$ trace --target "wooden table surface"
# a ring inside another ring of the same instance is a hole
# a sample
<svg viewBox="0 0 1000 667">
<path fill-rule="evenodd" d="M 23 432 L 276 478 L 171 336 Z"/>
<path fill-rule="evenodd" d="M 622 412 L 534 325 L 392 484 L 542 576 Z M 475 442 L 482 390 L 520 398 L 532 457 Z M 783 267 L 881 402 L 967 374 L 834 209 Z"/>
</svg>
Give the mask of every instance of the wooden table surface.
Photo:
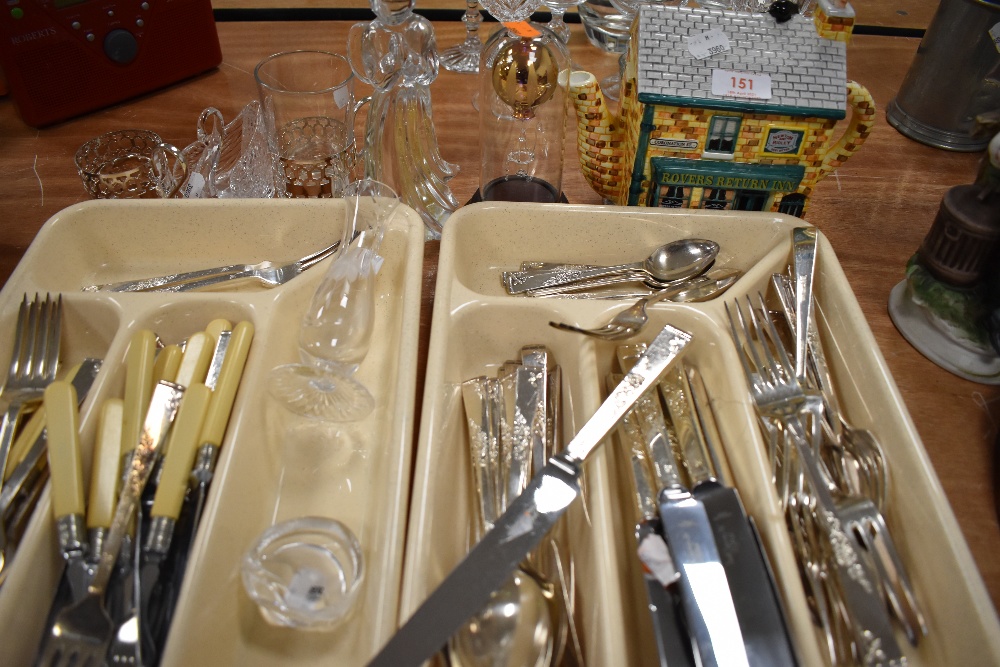
<svg viewBox="0 0 1000 667">
<path fill-rule="evenodd" d="M 1000 532 L 994 507 L 993 451 L 1000 420 L 1000 389 L 961 380 L 926 360 L 900 336 L 886 313 L 889 290 L 903 278 L 904 266 L 929 229 L 946 189 L 973 180 L 980 154 L 949 153 L 906 140 L 885 122 L 882 111 L 894 96 L 916 50 L 918 39 L 856 34 L 849 48 L 849 76 L 869 87 L 880 110 L 877 127 L 862 150 L 816 188 L 808 217 L 832 242 L 915 423 L 995 605 L 1000 599 Z M 73 164 L 73 154 L 83 142 L 109 130 L 147 127 L 180 147 L 193 141 L 196 117 L 204 107 L 215 106 L 229 119 L 256 95 L 252 71 L 255 63 L 273 52 L 299 48 L 317 48 L 343 52 L 349 22 L 262 22 L 227 22 L 218 24 L 225 60 L 217 70 L 159 92 L 51 128 L 36 130 L 22 124 L 10 99 L 0 99 L 0 285 L 5 282 L 42 224 L 60 209 L 86 198 Z M 451 184 L 457 197 L 465 202 L 477 188 L 477 116 L 471 104 L 472 76 L 443 72 L 432 86 L 435 119 L 444 157 L 463 166 Z M 576 64 L 601 78 L 616 69 L 616 56 L 603 54 L 588 44 L 577 24 L 570 44 Z M 577 170 L 573 132 L 567 132 L 565 195 L 574 203 L 601 203 Z M 459 42 L 464 35 L 461 22 L 436 23 L 438 43 L 442 48 Z M 428 244 L 427 300 L 432 292 L 437 243 Z M 901 8 L 917 0 L 896 0 Z"/>
</svg>

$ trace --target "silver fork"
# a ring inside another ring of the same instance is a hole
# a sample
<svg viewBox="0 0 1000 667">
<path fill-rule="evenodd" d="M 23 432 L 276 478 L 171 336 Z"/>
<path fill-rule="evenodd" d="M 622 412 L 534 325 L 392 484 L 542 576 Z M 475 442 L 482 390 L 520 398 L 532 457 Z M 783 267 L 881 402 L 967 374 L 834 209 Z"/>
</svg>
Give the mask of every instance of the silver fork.
<svg viewBox="0 0 1000 667">
<path fill-rule="evenodd" d="M 886 472 L 878 443 L 866 443 L 855 441 L 861 431 L 845 425 L 834 444 L 840 451 L 829 457 L 836 466 L 845 466 L 848 459 L 862 471 L 842 470 L 837 484 L 833 475 L 828 478 L 830 491 L 838 496 L 835 501 L 845 528 L 867 553 L 892 615 L 899 623 L 912 645 L 917 646 L 921 637 L 927 634 L 927 626 L 904 566 L 880 509 L 880 501 L 884 501 Z M 812 360 L 818 368 L 817 375 L 824 375 L 824 399 L 810 403 L 814 422 L 824 426 L 821 442 L 827 443 L 834 435 L 828 427 L 833 420 L 844 421 L 838 410 L 836 398 L 827 398 L 826 393 L 832 394 L 833 389 L 829 376 L 824 373 L 826 366 L 818 340 L 810 340 L 808 344 Z M 773 340 L 780 357 L 785 350 L 780 338 L 775 335 Z M 776 329 L 761 301 L 762 319 L 766 319 L 776 334 Z M 814 450 L 820 452 L 822 458 L 829 448 L 817 445 L 814 439 Z M 863 447 L 874 448 L 874 452 L 864 453 Z M 823 410 L 832 411 L 824 420 Z M 786 359 L 784 366 L 786 370 L 790 368 Z M 830 468 L 824 467 L 824 472 L 830 473 Z M 794 327 L 797 321 L 788 324 Z M 776 280 L 773 285 L 780 287 Z M 855 475 L 851 482 L 852 471 Z"/>
<path fill-rule="evenodd" d="M 882 590 L 893 614 L 906 634 L 909 641 L 913 646 L 917 646 L 921 637 L 928 633 L 928 628 L 905 568 L 883 516 L 869 498 L 854 497 L 838 500 L 838 508 L 847 527 L 860 541 L 868 552 L 877 571 Z"/>
<path fill-rule="evenodd" d="M 569 331 L 607 340 L 623 340 L 638 334 L 647 323 L 649 318 L 646 310 L 648 306 L 664 300 L 683 301 L 697 301 L 709 296 L 713 296 L 726 289 L 741 275 L 739 271 L 724 271 L 711 274 L 705 274 L 640 299 L 627 308 L 615 314 L 609 322 L 602 326 L 594 328 L 585 328 L 562 322 L 550 321 L 550 325 L 558 329 Z"/>
<path fill-rule="evenodd" d="M 758 295 L 759 311 L 748 296 L 749 314 L 745 315 L 738 301 L 734 303 L 735 315 L 726 307 L 730 328 L 757 410 L 762 416 L 780 422 L 785 437 L 796 457 L 806 486 L 815 500 L 815 518 L 830 547 L 830 565 L 851 622 L 853 639 L 861 664 L 903 665 L 906 659 L 893 633 L 889 615 L 883 603 L 869 563 L 864 559 L 857 535 L 848 528 L 841 509 L 832 495 L 829 475 L 815 453 L 814 447 L 819 441 L 821 431 L 815 413 L 817 401 L 808 399 L 794 372 L 794 367 L 783 347 L 763 301 L 763 297 Z M 804 426 L 803 417 L 811 417 L 811 429 Z"/>
<path fill-rule="evenodd" d="M 264 286 L 273 287 L 287 282 L 309 268 L 334 254 L 342 242 L 338 240 L 332 244 L 293 262 L 281 264 L 269 261 L 252 264 L 238 264 L 223 266 L 188 272 L 115 283 L 87 286 L 82 289 L 86 292 L 108 291 L 113 292 L 155 291 L 168 292 L 190 291 L 238 280 L 254 279 Z"/>
<path fill-rule="evenodd" d="M 6 468 L 17 422 L 24 407 L 33 402 L 41 400 L 45 387 L 55 379 L 59 356 L 62 316 L 62 303 L 61 294 L 54 302 L 49 294 L 43 302 L 37 294 L 30 304 L 26 293 L 19 310 L 11 359 L 0 403 L 6 403 L 0 425 L 0 481 Z M 4 567 L 6 560 L 7 540 L 2 521 L 0 521 L 0 572 Z"/>
</svg>

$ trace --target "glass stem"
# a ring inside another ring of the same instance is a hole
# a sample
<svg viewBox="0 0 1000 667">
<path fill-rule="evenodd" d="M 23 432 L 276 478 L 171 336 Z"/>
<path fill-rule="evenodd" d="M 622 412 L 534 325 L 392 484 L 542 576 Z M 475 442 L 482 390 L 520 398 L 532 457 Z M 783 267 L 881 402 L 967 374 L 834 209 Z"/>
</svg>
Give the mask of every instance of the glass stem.
<svg viewBox="0 0 1000 667">
<path fill-rule="evenodd" d="M 477 33 L 482 21 L 482 16 L 479 8 L 479 4 L 478 0 L 467 0 L 466 3 L 467 8 L 463 20 L 466 26 L 466 42 L 474 39 L 478 41 Z"/>
</svg>

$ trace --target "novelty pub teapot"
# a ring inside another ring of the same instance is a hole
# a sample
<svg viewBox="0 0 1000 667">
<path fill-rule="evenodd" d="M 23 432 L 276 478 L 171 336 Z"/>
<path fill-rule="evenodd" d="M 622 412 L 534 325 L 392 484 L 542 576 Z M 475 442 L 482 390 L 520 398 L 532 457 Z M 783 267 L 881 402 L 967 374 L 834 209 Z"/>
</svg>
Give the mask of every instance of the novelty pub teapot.
<svg viewBox="0 0 1000 667">
<path fill-rule="evenodd" d="M 846 2 L 820 0 L 813 19 L 771 10 L 774 15 L 688 7 L 643 4 L 633 25 L 621 87 L 620 116 L 614 117 L 593 74 L 575 71 L 570 78 L 570 96 L 576 108 L 579 154 L 584 175 L 595 190 L 609 202 L 626 205 L 733 210 L 775 211 L 802 217 L 814 184 L 856 152 L 874 126 L 875 104 L 865 87 L 846 79 L 846 43 L 853 27 L 854 11 Z M 845 119 L 848 106 L 852 112 L 845 132 L 834 142 L 833 132 L 838 120 Z"/>
</svg>

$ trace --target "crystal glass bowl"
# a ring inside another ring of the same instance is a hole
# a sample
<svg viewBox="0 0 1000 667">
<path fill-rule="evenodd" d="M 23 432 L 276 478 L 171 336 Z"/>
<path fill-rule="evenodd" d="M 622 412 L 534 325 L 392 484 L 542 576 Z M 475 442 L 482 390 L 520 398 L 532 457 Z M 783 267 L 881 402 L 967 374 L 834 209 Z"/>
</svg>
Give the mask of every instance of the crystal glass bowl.
<svg viewBox="0 0 1000 667">
<path fill-rule="evenodd" d="M 316 631 L 330 630 L 348 615 L 358 595 L 364 576 L 364 567 L 361 547 L 353 533 L 342 522 L 322 517 L 301 517 L 277 524 L 267 529 L 245 555 L 242 564 L 242 582 L 249 596 L 258 606 L 264 619 L 273 625 Z"/>
</svg>

